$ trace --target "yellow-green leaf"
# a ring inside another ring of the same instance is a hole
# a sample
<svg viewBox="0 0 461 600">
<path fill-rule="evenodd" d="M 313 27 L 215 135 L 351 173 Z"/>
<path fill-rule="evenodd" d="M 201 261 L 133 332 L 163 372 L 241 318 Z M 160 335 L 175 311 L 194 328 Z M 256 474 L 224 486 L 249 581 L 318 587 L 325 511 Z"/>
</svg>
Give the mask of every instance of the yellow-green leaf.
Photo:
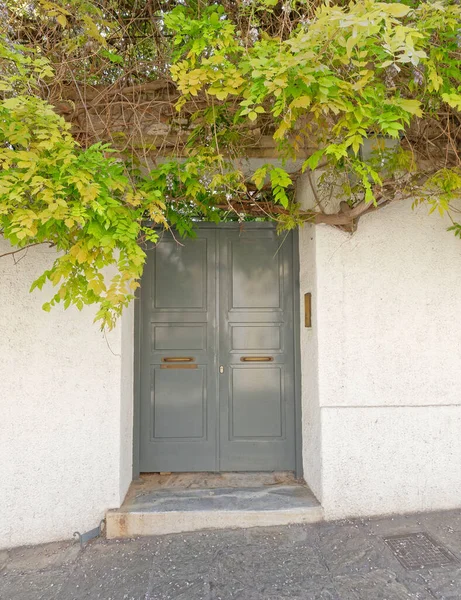
<svg viewBox="0 0 461 600">
<path fill-rule="evenodd" d="M 408 6 L 399 2 L 395 3 L 386 4 L 382 7 L 386 12 L 392 16 L 399 18 L 406 16 L 412 8 Z"/>
<path fill-rule="evenodd" d="M 423 113 L 421 109 L 421 103 L 419 100 L 411 99 L 405 99 L 399 98 L 394 100 L 394 103 L 403 108 L 407 112 L 416 116 L 422 117 Z"/>
<path fill-rule="evenodd" d="M 346 44 L 346 48 L 347 56 L 350 58 L 352 54 L 352 51 L 357 42 L 357 38 L 350 36 L 347 41 Z"/>
</svg>

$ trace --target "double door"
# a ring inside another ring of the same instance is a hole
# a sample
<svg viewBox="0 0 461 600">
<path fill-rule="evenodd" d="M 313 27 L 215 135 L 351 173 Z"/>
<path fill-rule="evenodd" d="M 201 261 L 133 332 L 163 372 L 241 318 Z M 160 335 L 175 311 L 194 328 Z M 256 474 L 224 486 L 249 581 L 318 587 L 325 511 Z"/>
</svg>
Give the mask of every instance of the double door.
<svg viewBox="0 0 461 600">
<path fill-rule="evenodd" d="M 141 289 L 141 329 L 140 472 L 151 472 L 295 470 L 294 334 L 292 236 L 280 237 L 271 226 L 245 224 L 244 229 L 238 226 L 222 227 L 199 227 L 196 239 L 178 240 L 167 233 L 149 254 Z"/>
</svg>

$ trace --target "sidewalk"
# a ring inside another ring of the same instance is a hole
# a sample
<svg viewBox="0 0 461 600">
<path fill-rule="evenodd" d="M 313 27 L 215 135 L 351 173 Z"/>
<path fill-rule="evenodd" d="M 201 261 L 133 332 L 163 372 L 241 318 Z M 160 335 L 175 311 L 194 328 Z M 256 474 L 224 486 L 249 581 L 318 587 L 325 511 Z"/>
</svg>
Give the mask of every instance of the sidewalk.
<svg viewBox="0 0 461 600">
<path fill-rule="evenodd" d="M 235 600 L 405 600 L 461 600 L 461 510 L 369 520 L 356 520 L 270 528 L 212 531 L 119 541 L 94 540 L 82 550 L 76 542 L 65 542 L 0 552 L 0 600 Z M 394 555 L 391 546 L 399 548 L 404 560 L 411 566 L 411 540 L 385 540 L 388 536 L 403 535 L 424 532 L 450 552 L 438 549 L 431 552 L 424 537 L 415 538 L 418 545 L 425 544 L 424 553 L 413 556 L 416 562 L 456 561 L 444 566 L 407 569 Z"/>
</svg>

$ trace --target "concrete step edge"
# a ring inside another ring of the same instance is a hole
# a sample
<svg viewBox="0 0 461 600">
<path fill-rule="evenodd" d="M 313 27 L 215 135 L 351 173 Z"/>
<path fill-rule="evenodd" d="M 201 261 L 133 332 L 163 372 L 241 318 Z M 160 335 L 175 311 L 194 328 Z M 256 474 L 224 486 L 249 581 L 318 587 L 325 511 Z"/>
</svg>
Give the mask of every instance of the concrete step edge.
<svg viewBox="0 0 461 600">
<path fill-rule="evenodd" d="M 215 529 L 229 529 L 287 525 L 292 524 L 313 523 L 323 521 L 323 511 L 321 506 L 290 508 L 274 510 L 230 510 L 143 512 L 141 511 L 123 512 L 116 509 L 107 512 L 106 519 L 106 535 L 109 539 L 156 535 Z"/>
</svg>

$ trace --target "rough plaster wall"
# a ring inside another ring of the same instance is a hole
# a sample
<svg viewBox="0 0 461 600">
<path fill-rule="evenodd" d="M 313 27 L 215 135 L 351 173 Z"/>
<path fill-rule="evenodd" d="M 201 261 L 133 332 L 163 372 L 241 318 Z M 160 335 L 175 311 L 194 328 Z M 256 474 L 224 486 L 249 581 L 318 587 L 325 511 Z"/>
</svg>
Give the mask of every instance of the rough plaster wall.
<svg viewBox="0 0 461 600">
<path fill-rule="evenodd" d="M 130 485 L 132 480 L 133 454 L 133 410 L 134 404 L 133 391 L 134 369 L 134 303 L 124 310 L 121 326 L 122 347 L 121 360 L 121 387 L 120 420 L 120 504 L 122 503 Z"/>
<path fill-rule="evenodd" d="M 324 455 L 323 460 L 324 495 L 323 504 L 326 518 L 334 518 L 461 508 L 461 406 L 389 406 L 381 407 L 322 409 Z"/>
<path fill-rule="evenodd" d="M 0 548 L 70 538 L 75 530 L 85 531 L 96 526 L 108 508 L 120 506 L 120 493 L 126 486 L 126 477 L 121 485 L 120 448 L 121 416 L 128 418 L 127 404 L 121 406 L 121 332 L 119 328 L 107 336 L 107 341 L 92 322 L 94 317 L 89 309 L 84 311 L 54 309 L 49 314 L 41 310 L 41 304 L 50 297 L 46 291 L 29 294 L 30 283 L 53 261 L 54 251 L 44 247 L 28 250 L 27 256 L 15 265 L 11 257 L 0 259 L 0 457 Z M 0 254 L 8 249 L 7 243 L 0 240 Z M 122 385 L 126 392 L 127 380 Z"/>
<path fill-rule="evenodd" d="M 315 243 L 316 227 L 311 225 L 304 225 L 299 231 L 300 296 L 301 316 L 300 344 L 301 350 L 301 367 L 302 420 L 303 464 L 304 478 L 320 502 L 322 497 L 321 464 L 321 431 L 319 399 L 318 394 L 317 339 L 316 306 L 317 295 L 316 290 L 316 256 Z M 310 292 L 312 295 L 312 328 L 304 328 L 304 294 Z M 298 182 L 297 196 L 303 207 L 307 209 L 309 202 L 309 187 L 305 177 Z"/>
<path fill-rule="evenodd" d="M 318 394 L 317 359 L 317 333 L 315 304 L 316 296 L 315 261 L 315 226 L 307 225 L 300 229 L 299 236 L 300 270 L 300 289 L 301 323 L 301 340 L 302 388 L 302 398 L 303 462 L 304 478 L 320 502 L 322 497 L 321 482 L 321 434 L 320 411 Z M 310 292 L 312 295 L 312 328 L 304 328 L 304 294 Z"/>
<path fill-rule="evenodd" d="M 435 215 L 428 216 L 425 206 L 412 212 L 411 201 L 393 205 L 361 219 L 356 235 L 351 236 L 324 226 L 316 227 L 318 365 L 322 431 L 322 501 L 327 518 L 461 507 L 461 395 L 461 241 L 445 230 L 448 223 Z"/>
</svg>

